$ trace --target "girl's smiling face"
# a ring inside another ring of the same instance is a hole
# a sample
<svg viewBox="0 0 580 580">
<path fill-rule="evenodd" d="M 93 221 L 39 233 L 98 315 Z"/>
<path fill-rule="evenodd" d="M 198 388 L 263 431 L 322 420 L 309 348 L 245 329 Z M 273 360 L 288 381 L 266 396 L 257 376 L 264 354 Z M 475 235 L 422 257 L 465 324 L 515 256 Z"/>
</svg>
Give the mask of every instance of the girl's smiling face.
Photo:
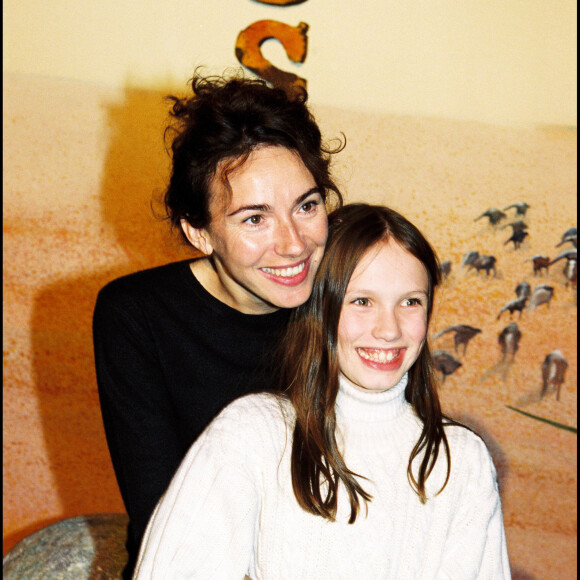
<svg viewBox="0 0 580 580">
<path fill-rule="evenodd" d="M 395 386 L 416 361 L 422 349 L 427 332 L 428 288 L 428 274 L 423 264 L 393 239 L 372 246 L 362 257 L 354 271 L 347 288 L 340 316 L 338 330 L 338 359 L 341 373 L 358 389 L 381 392 Z"/>
</svg>

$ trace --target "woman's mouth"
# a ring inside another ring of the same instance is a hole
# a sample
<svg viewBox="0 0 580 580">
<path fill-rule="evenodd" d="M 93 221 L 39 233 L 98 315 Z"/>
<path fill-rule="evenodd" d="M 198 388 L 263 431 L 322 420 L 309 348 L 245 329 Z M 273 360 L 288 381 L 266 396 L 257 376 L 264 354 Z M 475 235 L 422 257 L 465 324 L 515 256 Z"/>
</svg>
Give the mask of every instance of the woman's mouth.
<svg viewBox="0 0 580 580">
<path fill-rule="evenodd" d="M 265 267 L 259 269 L 267 275 L 267 277 L 279 284 L 290 286 L 294 286 L 302 283 L 308 274 L 310 262 L 310 257 L 296 265 L 279 268 Z"/>
</svg>

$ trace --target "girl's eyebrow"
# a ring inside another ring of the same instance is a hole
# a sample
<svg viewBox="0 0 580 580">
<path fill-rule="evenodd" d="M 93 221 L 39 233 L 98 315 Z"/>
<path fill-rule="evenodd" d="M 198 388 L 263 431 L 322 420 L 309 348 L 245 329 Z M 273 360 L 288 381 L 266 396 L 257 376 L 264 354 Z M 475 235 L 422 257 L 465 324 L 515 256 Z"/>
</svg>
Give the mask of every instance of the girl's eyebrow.
<svg viewBox="0 0 580 580">
<path fill-rule="evenodd" d="M 345 293 L 345 297 L 351 294 L 364 295 L 370 295 L 374 294 L 374 290 L 361 287 L 356 287 L 356 286 L 351 289 L 347 289 Z M 424 296 L 428 296 L 428 289 L 411 289 L 401 294 L 402 296 L 419 294 Z"/>
<path fill-rule="evenodd" d="M 268 204 L 252 204 L 248 205 L 242 206 L 227 215 L 227 217 L 231 217 L 237 214 L 247 211 L 267 212 L 273 208 Z M 309 190 L 297 198 L 294 203 L 294 206 L 297 206 L 304 202 L 311 195 L 316 193 L 321 194 L 321 191 L 319 187 L 314 187 Z"/>
</svg>

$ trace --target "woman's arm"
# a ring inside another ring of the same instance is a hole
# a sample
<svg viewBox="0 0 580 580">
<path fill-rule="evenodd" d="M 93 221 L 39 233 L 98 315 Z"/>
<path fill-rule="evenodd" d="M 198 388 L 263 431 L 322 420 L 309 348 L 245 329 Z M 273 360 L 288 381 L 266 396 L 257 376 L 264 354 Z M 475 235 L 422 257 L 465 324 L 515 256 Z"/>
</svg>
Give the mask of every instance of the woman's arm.
<svg viewBox="0 0 580 580">
<path fill-rule="evenodd" d="M 165 490 L 180 463 L 184 452 L 178 441 L 176 422 L 166 390 L 154 341 L 145 316 L 136 303 L 126 296 L 115 292 L 108 286 L 99 293 L 93 317 L 93 333 L 96 370 L 102 416 L 108 444 L 119 487 L 130 519 L 127 545 L 129 560 L 126 576 L 134 568 L 142 536 L 155 505 Z"/>
</svg>

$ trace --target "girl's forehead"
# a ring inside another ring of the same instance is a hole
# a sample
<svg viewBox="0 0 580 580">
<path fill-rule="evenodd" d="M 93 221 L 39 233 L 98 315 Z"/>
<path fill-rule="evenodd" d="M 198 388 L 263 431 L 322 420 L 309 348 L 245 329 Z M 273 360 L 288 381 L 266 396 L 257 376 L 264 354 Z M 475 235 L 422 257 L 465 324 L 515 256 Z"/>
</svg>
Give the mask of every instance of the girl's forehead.
<svg viewBox="0 0 580 580">
<path fill-rule="evenodd" d="M 363 275 L 367 270 L 372 269 L 385 268 L 386 263 L 390 262 L 407 254 L 409 258 L 414 258 L 411 254 L 400 245 L 397 241 L 391 238 L 380 241 L 371 246 L 363 253 L 356 266 L 352 277 Z"/>
<path fill-rule="evenodd" d="M 392 238 L 380 241 L 369 248 L 362 256 L 354 270 L 348 285 L 354 285 L 361 281 L 377 280 L 386 285 L 393 285 L 402 282 L 412 282 L 414 286 L 428 284 L 428 274 L 425 265 L 398 242 Z"/>
</svg>

